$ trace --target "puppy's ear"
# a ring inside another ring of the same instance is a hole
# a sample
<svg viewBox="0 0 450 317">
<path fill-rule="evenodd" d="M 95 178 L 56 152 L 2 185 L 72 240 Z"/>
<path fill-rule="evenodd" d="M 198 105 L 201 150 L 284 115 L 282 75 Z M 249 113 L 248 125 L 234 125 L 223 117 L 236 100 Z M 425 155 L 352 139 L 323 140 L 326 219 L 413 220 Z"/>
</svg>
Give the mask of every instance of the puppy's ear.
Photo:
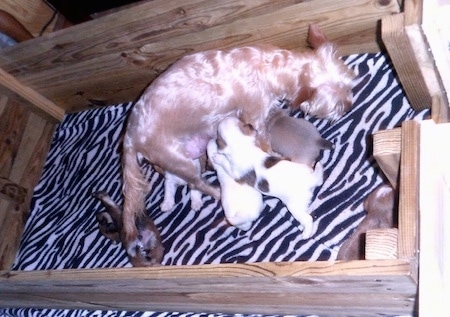
<svg viewBox="0 0 450 317">
<path fill-rule="evenodd" d="M 243 134 L 248 136 L 252 136 L 256 134 L 256 130 L 255 129 L 251 124 L 241 122 L 240 121 L 239 126 Z"/>
<path fill-rule="evenodd" d="M 329 42 L 327 38 L 318 25 L 314 24 L 310 24 L 309 27 L 308 32 L 308 36 L 307 41 L 309 45 L 311 48 L 316 49 L 321 46 L 328 43 Z"/>
</svg>

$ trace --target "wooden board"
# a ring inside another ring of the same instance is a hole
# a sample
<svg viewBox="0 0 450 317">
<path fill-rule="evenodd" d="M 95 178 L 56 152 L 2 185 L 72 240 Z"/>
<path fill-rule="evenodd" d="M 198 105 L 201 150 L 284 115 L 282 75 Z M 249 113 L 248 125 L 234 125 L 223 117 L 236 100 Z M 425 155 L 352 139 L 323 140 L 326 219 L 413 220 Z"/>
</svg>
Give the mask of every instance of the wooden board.
<svg viewBox="0 0 450 317">
<path fill-rule="evenodd" d="M 450 312 L 450 291 L 448 287 L 450 283 L 450 272 L 448 263 L 450 259 L 450 153 L 446 147 L 442 147 L 442 140 L 450 139 L 450 124 L 436 124 L 431 120 L 421 122 L 420 129 L 421 138 L 420 161 L 420 207 L 421 211 L 420 224 L 420 262 L 419 271 L 420 275 L 419 292 L 419 310 L 420 316 L 447 316 Z"/>
<path fill-rule="evenodd" d="M 383 17 L 400 11 L 397 1 L 348 0 L 319 0 L 300 2 L 292 0 L 276 1 L 241 1 L 235 0 L 215 1 L 192 0 L 181 2 L 174 0 L 153 0 L 104 17 L 21 43 L 0 53 L 0 67 L 16 77 L 20 82 L 41 94 L 68 112 L 82 110 L 92 106 L 105 105 L 135 100 L 146 86 L 171 63 L 187 53 L 216 48 L 224 48 L 259 43 L 269 43 L 290 49 L 305 47 L 307 27 L 311 23 L 318 23 L 329 38 L 337 43 L 341 54 L 379 51 L 377 23 Z"/>
<path fill-rule="evenodd" d="M 377 261 L 324 262 L 263 263 L 255 264 L 231 264 L 188 266 L 173 266 L 150 268 L 137 268 L 19 272 L 2 272 L 0 279 L 0 307 L 71 308 L 122 310 L 179 311 L 239 313 L 284 314 L 317 314 L 323 316 L 374 316 L 382 314 L 409 315 L 414 312 L 414 301 L 417 285 L 412 281 L 409 261 L 395 260 L 379 260 Z"/>
<path fill-rule="evenodd" d="M 417 259 L 419 247 L 418 245 L 419 233 L 418 229 L 419 209 L 419 150 L 420 146 L 419 129 L 419 122 L 413 120 L 409 121 L 405 121 L 402 125 L 401 158 L 399 188 L 399 204 L 398 227 L 399 231 L 398 238 L 398 257 L 406 259 L 414 259 L 414 263 L 418 264 Z M 418 267 L 415 268 L 416 275 L 418 271 Z M 418 275 L 414 276 L 418 281 Z"/>
<path fill-rule="evenodd" d="M 14 261 L 24 227 L 29 211 L 29 206 L 32 196 L 34 187 L 38 183 L 53 135 L 55 124 L 47 121 L 31 112 L 27 107 L 13 99 L 3 97 L 0 106 L 0 176 L 9 182 L 9 186 L 13 185 L 20 189 L 20 197 L 6 197 L 9 195 L 0 195 L 0 269 L 8 269 Z"/>
</svg>

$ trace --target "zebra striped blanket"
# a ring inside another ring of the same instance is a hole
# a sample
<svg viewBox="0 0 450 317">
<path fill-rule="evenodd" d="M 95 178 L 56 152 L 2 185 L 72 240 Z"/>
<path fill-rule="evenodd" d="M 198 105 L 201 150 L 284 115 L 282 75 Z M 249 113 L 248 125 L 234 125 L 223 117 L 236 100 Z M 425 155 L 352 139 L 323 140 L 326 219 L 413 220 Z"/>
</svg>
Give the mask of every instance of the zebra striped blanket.
<svg viewBox="0 0 450 317">
<path fill-rule="evenodd" d="M 372 155 L 372 134 L 379 130 L 392 128 L 409 119 L 421 120 L 428 115 L 428 111 L 416 112 L 410 107 L 385 55 L 380 53 L 347 56 L 345 60 L 358 73 L 358 83 L 354 90 L 354 108 L 335 123 L 306 117 L 320 130 L 322 136 L 336 144 L 332 150 L 324 152 L 321 160 L 325 169 L 325 182 L 316 190 L 310 209 L 314 219 L 315 233 L 311 239 L 302 240 L 298 224 L 281 202 L 277 198 L 265 197 L 265 209 L 247 233 L 227 224 L 219 201 L 203 195 L 204 206 L 200 212 L 190 211 L 188 190 L 185 186 L 179 188 L 176 195 L 177 207 L 170 213 L 161 212 L 159 206 L 163 197 L 163 178 L 150 167 L 145 168 L 152 187 L 147 200 L 147 210 L 160 230 L 165 248 L 164 265 L 277 261 L 314 261 L 335 259 L 340 246 L 364 217 L 363 200 L 372 190 L 385 181 Z M 30 217 L 27 222 L 13 270 L 22 270 L 118 267 L 130 266 L 122 246 L 113 244 L 99 233 L 94 215 L 102 209 L 100 202 L 91 197 L 91 192 L 104 189 L 117 203 L 122 204 L 120 166 L 120 137 L 131 103 L 127 103 L 68 115 L 57 128 L 41 179 L 35 190 Z M 44 315 L 67 316 L 96 316 L 95 312 L 46 310 Z M 8 316 L 31 316 L 37 314 L 37 310 L 2 310 Z M 134 312 L 132 316 L 159 316 L 150 312 Z M 214 172 L 206 172 L 204 176 L 212 182 L 217 180 Z M 117 312 L 102 312 L 104 316 L 121 315 Z M 302 117 L 300 112 L 294 116 Z"/>
</svg>

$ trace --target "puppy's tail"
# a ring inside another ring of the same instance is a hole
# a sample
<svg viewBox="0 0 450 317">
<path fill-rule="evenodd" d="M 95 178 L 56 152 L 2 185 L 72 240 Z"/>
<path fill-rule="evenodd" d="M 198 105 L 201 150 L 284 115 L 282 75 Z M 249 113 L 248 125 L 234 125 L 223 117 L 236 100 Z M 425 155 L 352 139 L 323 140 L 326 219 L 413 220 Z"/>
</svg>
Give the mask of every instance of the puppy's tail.
<svg viewBox="0 0 450 317">
<path fill-rule="evenodd" d="M 141 217 L 144 213 L 145 209 L 144 199 L 147 191 L 148 183 L 142 172 L 138 162 L 137 152 L 133 146 L 124 147 L 123 150 L 122 164 L 123 178 L 123 187 L 124 203 L 122 217 L 123 232 L 125 235 L 125 240 L 132 240 L 136 238 L 138 234 L 138 231 L 136 225 L 136 219 Z"/>
</svg>

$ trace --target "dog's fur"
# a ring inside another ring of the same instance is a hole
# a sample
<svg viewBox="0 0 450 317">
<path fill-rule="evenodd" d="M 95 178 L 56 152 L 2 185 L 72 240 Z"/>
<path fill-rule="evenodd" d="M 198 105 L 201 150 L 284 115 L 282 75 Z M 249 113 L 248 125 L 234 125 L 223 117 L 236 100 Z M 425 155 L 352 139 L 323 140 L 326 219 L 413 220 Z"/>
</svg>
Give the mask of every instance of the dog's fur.
<svg viewBox="0 0 450 317">
<path fill-rule="evenodd" d="M 250 229 L 253 222 L 255 220 L 260 216 L 264 206 L 262 196 L 262 194 L 251 186 L 245 183 L 238 183 L 226 172 L 220 164 L 215 164 L 213 160 L 209 159 L 217 173 L 217 175 L 221 189 L 221 202 L 226 218 L 230 224 L 242 230 L 246 231 Z M 209 141 L 207 148 L 207 153 L 209 158 L 211 158 L 217 154 L 217 147 L 216 140 L 213 139 Z"/>
<path fill-rule="evenodd" d="M 217 125 L 223 119 L 230 116 L 237 116 L 256 127 L 262 140 L 267 140 L 265 125 L 268 112 L 278 104 L 280 100 L 288 100 L 292 108 L 298 108 L 311 115 L 334 120 L 342 116 L 351 106 L 354 73 L 336 56 L 334 46 L 328 42 L 317 26 L 310 26 L 308 39 L 314 50 L 299 52 L 290 51 L 268 46 L 235 48 L 221 51 L 207 51 L 185 56 L 171 66 L 151 83 L 136 103 L 129 116 L 124 138 L 122 163 L 123 167 L 123 191 L 124 195 L 123 226 L 125 237 L 125 247 L 130 258 L 137 256 L 133 246 L 137 244 L 146 245 L 146 241 L 140 241 L 135 219 L 144 215 L 144 200 L 147 193 L 147 181 L 141 173 L 136 156 L 141 155 L 152 164 L 184 180 L 191 187 L 219 200 L 221 191 L 204 180 L 199 172 L 195 161 L 205 153 L 208 141 L 216 137 Z"/>
<path fill-rule="evenodd" d="M 148 245 L 134 245 L 135 256 L 129 259 L 133 266 L 150 266 L 159 265 L 161 262 L 164 254 L 164 250 L 159 233 L 151 218 L 143 216 L 137 219 L 136 224 L 140 234 L 147 244 Z M 122 210 L 110 197 L 105 191 L 97 191 L 92 194 L 95 198 L 99 199 L 106 209 L 106 211 L 102 211 L 96 214 L 96 217 L 100 231 L 104 236 L 116 243 L 121 242 L 123 243 L 122 218 Z"/>
<path fill-rule="evenodd" d="M 311 123 L 304 119 L 291 117 L 285 110 L 279 109 L 272 109 L 269 115 L 268 121 L 266 126 L 272 150 L 284 157 L 289 159 L 294 162 L 306 164 L 313 167 L 320 157 L 321 151 L 331 149 L 334 144 L 323 138 L 322 138 L 316 127 Z"/>
<path fill-rule="evenodd" d="M 364 259 L 365 241 L 365 233 L 370 229 L 393 228 L 395 224 L 394 212 L 396 205 L 395 192 L 391 186 L 385 185 L 380 185 L 364 200 L 364 209 L 366 210 L 367 214 L 363 220 L 358 226 L 352 235 L 344 242 L 339 251 L 337 257 L 338 260 L 359 260 Z"/>
<path fill-rule="evenodd" d="M 315 169 L 305 164 L 297 163 L 268 154 L 257 146 L 256 131 L 251 125 L 246 124 L 234 117 L 230 117 L 223 120 L 218 127 L 217 145 L 218 149 L 216 154 L 211 157 L 214 164 L 219 165 L 232 177 L 238 182 L 246 183 L 266 195 L 277 197 L 283 202 L 294 217 L 304 228 L 301 236 L 306 239 L 311 237 L 313 233 L 313 220 L 307 209 L 312 197 L 314 188 L 323 182 L 323 169 L 321 163 L 317 163 Z"/>
</svg>

